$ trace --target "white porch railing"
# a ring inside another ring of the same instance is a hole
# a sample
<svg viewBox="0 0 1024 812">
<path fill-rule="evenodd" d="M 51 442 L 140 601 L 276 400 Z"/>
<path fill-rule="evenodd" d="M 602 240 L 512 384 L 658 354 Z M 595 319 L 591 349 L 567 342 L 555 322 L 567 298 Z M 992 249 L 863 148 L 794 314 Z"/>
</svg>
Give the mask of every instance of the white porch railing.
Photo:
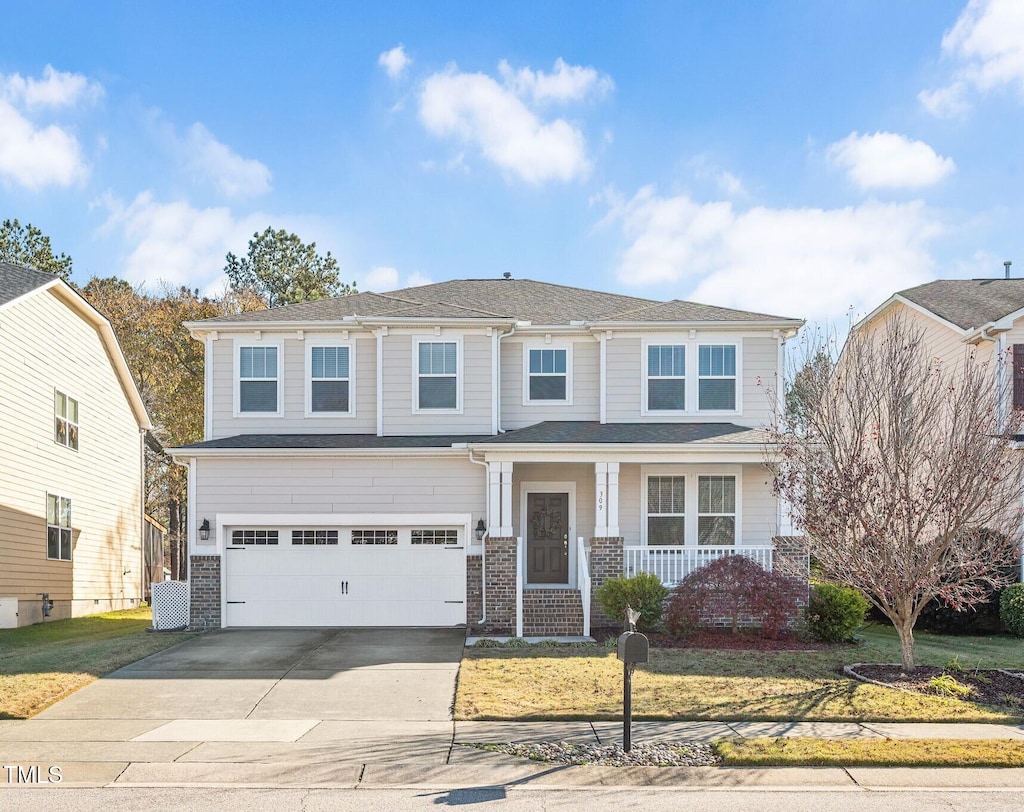
<svg viewBox="0 0 1024 812">
<path fill-rule="evenodd" d="M 580 592 L 582 602 L 583 622 L 582 634 L 585 638 L 590 636 L 591 626 L 591 578 L 589 565 L 583 537 L 578 537 L 576 558 L 577 566 L 577 587 Z"/>
<path fill-rule="evenodd" d="M 769 546 L 636 546 L 624 547 L 623 573 L 628 577 L 642 572 L 654 573 L 667 586 L 673 586 L 695 570 L 713 561 L 728 555 L 742 555 L 753 560 L 767 570 L 771 572 L 773 547 Z"/>
</svg>

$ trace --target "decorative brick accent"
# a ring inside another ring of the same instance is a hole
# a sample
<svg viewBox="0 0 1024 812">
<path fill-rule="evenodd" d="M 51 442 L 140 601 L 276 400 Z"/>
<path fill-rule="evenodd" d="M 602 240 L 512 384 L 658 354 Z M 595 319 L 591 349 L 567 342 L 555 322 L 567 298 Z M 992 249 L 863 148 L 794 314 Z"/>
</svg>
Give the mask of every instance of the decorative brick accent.
<svg viewBox="0 0 1024 812">
<path fill-rule="evenodd" d="M 467 611 L 466 623 L 470 626 L 477 623 L 482 615 L 482 559 L 480 555 L 468 555 L 467 560 L 467 568 L 466 572 L 467 584 L 467 599 L 466 603 Z"/>
<path fill-rule="evenodd" d="M 517 542 L 514 537 L 496 537 L 484 539 L 485 551 L 482 564 L 484 573 L 486 596 L 486 621 L 476 627 L 481 631 L 492 634 L 514 634 L 516 624 L 516 550 Z M 469 618 L 470 624 L 476 624 L 481 611 L 478 605 L 477 613 Z"/>
<path fill-rule="evenodd" d="M 583 626 L 583 612 L 580 591 L 569 588 L 557 588 L 555 589 L 530 589 L 524 591 L 523 602 L 523 634 L 527 637 L 566 636 L 581 636 Z"/>
<path fill-rule="evenodd" d="M 775 536 L 773 540 L 773 570 L 782 574 L 799 580 L 801 587 L 801 594 L 798 601 L 801 612 L 805 609 L 808 603 L 810 587 L 809 583 L 810 563 L 809 549 L 806 538 L 802 536 Z"/>
<path fill-rule="evenodd" d="M 623 545 L 624 541 L 622 537 L 595 537 L 590 540 L 589 562 L 592 588 L 591 595 L 591 627 L 610 626 L 622 626 L 622 619 L 613 619 L 604 614 L 599 605 L 596 596 L 598 588 L 608 579 L 623 576 Z"/>
<path fill-rule="evenodd" d="M 221 556 L 192 556 L 189 575 L 190 593 L 190 629 L 201 630 L 221 627 Z"/>
</svg>

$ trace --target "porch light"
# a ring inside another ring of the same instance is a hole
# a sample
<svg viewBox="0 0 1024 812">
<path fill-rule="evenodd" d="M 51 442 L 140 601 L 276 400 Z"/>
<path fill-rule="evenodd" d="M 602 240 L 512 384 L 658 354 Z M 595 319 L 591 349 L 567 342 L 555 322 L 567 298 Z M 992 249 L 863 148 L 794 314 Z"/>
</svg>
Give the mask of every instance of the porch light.
<svg viewBox="0 0 1024 812">
<path fill-rule="evenodd" d="M 204 541 L 209 540 L 210 534 L 210 524 L 208 519 L 205 518 L 199 528 L 199 533 L 200 539 Z"/>
<path fill-rule="evenodd" d="M 480 518 L 477 523 L 475 530 L 475 536 L 477 541 L 482 541 L 484 535 L 486 531 L 486 527 L 483 518 Z"/>
</svg>

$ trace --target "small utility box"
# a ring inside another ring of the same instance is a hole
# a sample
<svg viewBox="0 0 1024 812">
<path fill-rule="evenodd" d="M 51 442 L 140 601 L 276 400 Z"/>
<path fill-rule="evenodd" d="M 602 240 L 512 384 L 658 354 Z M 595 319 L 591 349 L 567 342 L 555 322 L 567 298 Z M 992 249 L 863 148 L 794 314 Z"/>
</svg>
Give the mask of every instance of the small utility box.
<svg viewBox="0 0 1024 812">
<path fill-rule="evenodd" d="M 18 626 L 18 598 L 14 597 L 0 597 L 0 628 L 13 628 Z"/>
<path fill-rule="evenodd" d="M 637 632 L 627 631 L 620 635 L 618 639 L 617 655 L 619 660 L 628 665 L 640 663 L 647 663 L 649 659 L 649 642 L 645 635 Z"/>
</svg>

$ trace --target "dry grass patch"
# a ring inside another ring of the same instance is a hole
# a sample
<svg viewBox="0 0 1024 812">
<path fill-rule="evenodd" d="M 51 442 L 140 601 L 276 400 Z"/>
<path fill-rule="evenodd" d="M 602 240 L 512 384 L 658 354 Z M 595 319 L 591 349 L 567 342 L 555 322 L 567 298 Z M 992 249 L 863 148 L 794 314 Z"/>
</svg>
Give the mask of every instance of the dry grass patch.
<svg viewBox="0 0 1024 812">
<path fill-rule="evenodd" d="M 152 634 L 145 631 L 151 624 L 150 609 L 144 608 L 107 613 L 0 631 L 0 719 L 22 719 L 35 715 L 68 694 L 121 667 L 188 639 L 195 634 Z"/>
<path fill-rule="evenodd" d="M 715 743 L 715 749 L 726 766 L 838 766 L 842 767 L 869 766 L 894 767 L 1024 767 L 1024 741 L 1004 740 L 956 740 L 942 739 L 833 740 L 796 737 L 792 738 L 760 738 L 723 740 Z"/>
<path fill-rule="evenodd" d="M 633 711 L 635 719 L 752 721 L 775 720 L 837 721 L 1020 722 L 1020 717 L 1009 708 L 983 706 L 946 697 L 920 695 L 858 682 L 842 675 L 841 666 L 852 661 L 886 661 L 895 656 L 896 637 L 888 630 L 872 630 L 862 646 L 809 652 L 773 652 L 682 649 L 651 651 L 651 662 L 638 668 L 633 678 Z M 572 648 L 468 649 L 461 668 L 455 711 L 457 719 L 585 719 L 612 720 L 621 718 L 622 670 L 613 652 L 597 646 Z M 948 661 L 955 653 L 946 646 L 955 646 L 963 661 L 982 666 L 1023 667 L 1020 643 L 1007 638 L 937 638 L 930 635 L 918 645 L 920 658 Z"/>
</svg>

